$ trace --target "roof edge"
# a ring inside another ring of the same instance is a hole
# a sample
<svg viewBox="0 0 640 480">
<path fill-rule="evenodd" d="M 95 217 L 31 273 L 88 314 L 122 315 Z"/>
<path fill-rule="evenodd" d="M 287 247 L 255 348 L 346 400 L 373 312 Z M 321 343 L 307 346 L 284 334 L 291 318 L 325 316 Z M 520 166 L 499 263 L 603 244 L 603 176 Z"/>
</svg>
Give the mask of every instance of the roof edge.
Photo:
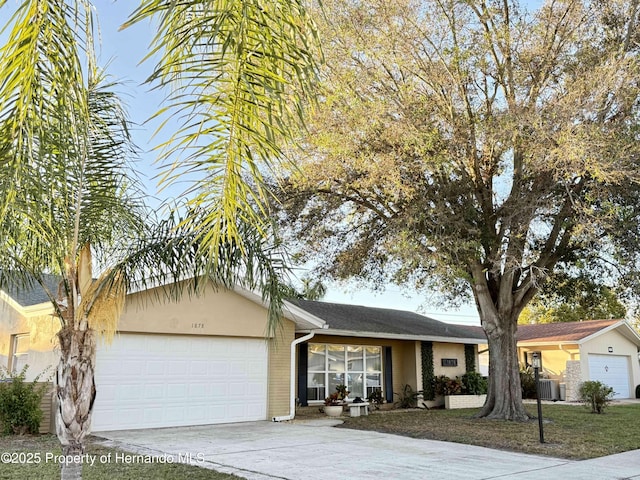
<svg viewBox="0 0 640 480">
<path fill-rule="evenodd" d="M 461 343 L 482 345 L 487 343 L 487 339 L 456 337 L 449 337 L 418 335 L 404 334 L 398 334 L 371 332 L 365 332 L 345 330 L 340 330 L 328 328 L 320 332 L 315 333 L 320 334 L 334 336 L 359 337 L 366 338 L 377 338 L 397 340 L 430 341 L 445 343 Z M 310 330 L 298 330 L 297 333 L 306 333 Z"/>
</svg>

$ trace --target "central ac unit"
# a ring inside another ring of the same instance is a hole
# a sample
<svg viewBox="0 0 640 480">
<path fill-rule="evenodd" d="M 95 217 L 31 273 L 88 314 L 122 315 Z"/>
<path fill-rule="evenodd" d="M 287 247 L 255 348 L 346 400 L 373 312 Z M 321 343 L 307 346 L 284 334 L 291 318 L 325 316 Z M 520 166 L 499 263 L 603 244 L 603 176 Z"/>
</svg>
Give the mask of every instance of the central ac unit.
<svg viewBox="0 0 640 480">
<path fill-rule="evenodd" d="M 558 400 L 558 384 L 554 380 L 546 379 L 539 379 L 539 390 L 541 400 Z"/>
</svg>

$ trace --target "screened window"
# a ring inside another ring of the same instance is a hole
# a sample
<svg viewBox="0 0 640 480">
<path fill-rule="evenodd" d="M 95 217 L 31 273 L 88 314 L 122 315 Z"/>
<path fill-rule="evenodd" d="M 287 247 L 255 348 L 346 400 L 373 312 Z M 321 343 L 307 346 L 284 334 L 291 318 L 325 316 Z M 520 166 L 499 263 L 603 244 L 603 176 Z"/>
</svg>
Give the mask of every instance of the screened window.
<svg viewBox="0 0 640 480">
<path fill-rule="evenodd" d="M 382 390 L 382 347 L 371 346 L 309 344 L 308 349 L 308 356 L 307 397 L 309 401 L 319 401 L 335 391 L 337 385 L 345 384 L 350 393 L 349 398 L 361 397 L 366 399 L 373 391 Z"/>
</svg>

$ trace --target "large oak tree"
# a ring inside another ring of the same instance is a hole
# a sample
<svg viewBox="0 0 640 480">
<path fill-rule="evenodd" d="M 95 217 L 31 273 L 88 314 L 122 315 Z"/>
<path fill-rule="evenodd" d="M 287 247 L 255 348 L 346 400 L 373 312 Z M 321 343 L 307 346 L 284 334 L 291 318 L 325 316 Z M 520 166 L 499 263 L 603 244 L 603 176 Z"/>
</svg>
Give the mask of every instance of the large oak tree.
<svg viewBox="0 0 640 480">
<path fill-rule="evenodd" d="M 637 119 L 640 88 L 636 36 L 636 2 L 610 1 L 551 0 L 530 14 L 514 1 L 456 0 L 324 0 L 325 21 L 320 27 L 327 65 L 322 74 L 324 88 L 298 168 L 290 175 L 283 220 L 291 229 L 302 260 L 316 260 L 319 270 L 338 278 L 357 277 L 382 282 L 410 283 L 428 291 L 436 288 L 453 299 L 473 297 L 490 345 L 490 383 L 487 401 L 479 416 L 525 421 L 528 416 L 522 405 L 515 335 L 519 315 L 554 269 L 601 265 L 610 276 L 633 270 L 638 236 L 637 184 L 640 174 Z"/>
</svg>

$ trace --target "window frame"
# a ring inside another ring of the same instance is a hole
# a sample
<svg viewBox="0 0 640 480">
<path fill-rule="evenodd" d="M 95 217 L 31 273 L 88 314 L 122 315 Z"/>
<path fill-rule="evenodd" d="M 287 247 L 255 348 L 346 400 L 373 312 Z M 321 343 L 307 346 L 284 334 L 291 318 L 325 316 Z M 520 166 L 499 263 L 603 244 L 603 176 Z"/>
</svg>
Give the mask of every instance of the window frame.
<svg viewBox="0 0 640 480">
<path fill-rule="evenodd" d="M 370 387 L 376 388 L 384 394 L 384 361 L 383 363 L 384 350 L 381 345 L 344 344 L 324 343 L 309 343 L 307 356 L 311 355 L 313 347 L 323 347 L 324 357 L 324 368 L 321 370 L 316 367 L 312 367 L 309 360 L 307 366 L 307 396 L 309 404 L 315 404 L 324 403 L 324 398 L 331 393 L 329 390 L 331 384 L 329 376 L 342 375 L 344 383 L 350 388 L 349 375 L 356 374 L 362 376 L 362 392 L 350 392 L 349 399 L 359 397 L 366 399 L 368 395 L 367 375 L 379 375 L 379 387 Z M 335 370 L 329 370 L 329 357 L 330 347 L 342 349 L 343 353 L 343 365 L 341 369 Z M 349 369 L 350 358 L 349 360 L 350 349 L 357 349 L 361 348 L 362 362 L 362 369 L 352 370 Z M 316 387 L 318 391 L 313 394 L 308 390 L 315 387 L 309 384 L 314 375 L 323 375 L 324 380 L 322 386 Z M 368 370 L 368 359 L 378 357 L 379 370 Z M 367 349 L 378 348 L 378 354 L 367 357 Z M 320 392 L 324 389 L 324 397 Z M 364 391 L 364 397 L 361 395 Z"/>
<path fill-rule="evenodd" d="M 21 333 L 19 334 L 12 334 L 11 337 L 10 352 L 8 366 L 8 370 L 14 374 L 19 373 L 17 369 L 18 361 L 20 358 L 22 365 L 22 369 L 28 362 L 30 347 L 30 333 Z M 23 345 L 20 349 L 20 341 L 25 341 L 26 338 L 26 350 Z"/>
</svg>

